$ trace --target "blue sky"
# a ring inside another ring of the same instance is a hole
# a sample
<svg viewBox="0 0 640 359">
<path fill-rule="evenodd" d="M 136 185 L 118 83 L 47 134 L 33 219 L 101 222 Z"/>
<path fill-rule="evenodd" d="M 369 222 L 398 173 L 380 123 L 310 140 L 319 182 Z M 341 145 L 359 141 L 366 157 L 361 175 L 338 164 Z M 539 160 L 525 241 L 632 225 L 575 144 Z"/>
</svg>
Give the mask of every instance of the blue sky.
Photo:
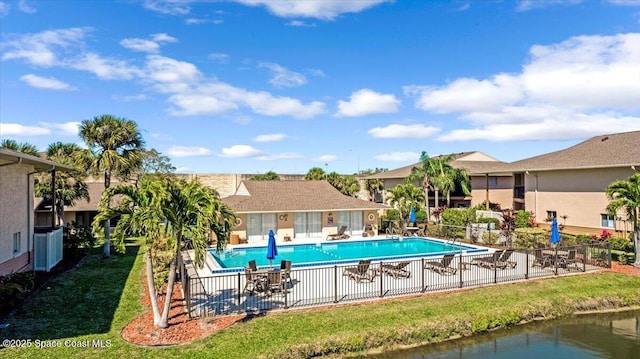
<svg viewBox="0 0 640 359">
<path fill-rule="evenodd" d="M 595 135 L 640 130 L 640 0 L 441 1 L 377 0 L 275 0 L 193 1 L 187 0 L 55 1 L 0 1 L 0 137 L 34 144 L 43 151 L 52 141 L 81 142 L 76 131 L 80 121 L 107 113 L 138 122 L 147 146 L 168 155 L 181 172 L 212 173 L 305 173 L 313 166 L 345 174 L 376 167 L 392 169 L 416 162 L 422 150 L 432 155 L 478 150 L 505 162 L 509 162 L 561 149 Z"/>
</svg>

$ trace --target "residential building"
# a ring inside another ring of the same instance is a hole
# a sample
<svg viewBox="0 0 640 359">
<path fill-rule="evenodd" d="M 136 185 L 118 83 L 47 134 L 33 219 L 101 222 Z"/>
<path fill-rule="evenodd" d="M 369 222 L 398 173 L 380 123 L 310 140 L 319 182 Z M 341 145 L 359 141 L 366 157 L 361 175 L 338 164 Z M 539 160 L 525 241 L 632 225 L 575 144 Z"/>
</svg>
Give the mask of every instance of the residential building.
<svg viewBox="0 0 640 359">
<path fill-rule="evenodd" d="M 324 238 L 330 234 L 335 234 L 342 225 L 347 227 L 346 234 L 358 236 L 363 234 L 364 226 L 369 225 L 377 231 L 378 219 L 381 211 L 389 207 L 388 206 L 343 195 L 326 181 L 288 180 L 290 181 L 242 181 L 234 195 L 221 199 L 238 215 L 238 224 L 233 230 L 232 235 L 236 235 L 252 243 L 266 243 L 270 229 L 275 231 L 279 239 Z"/>
</svg>

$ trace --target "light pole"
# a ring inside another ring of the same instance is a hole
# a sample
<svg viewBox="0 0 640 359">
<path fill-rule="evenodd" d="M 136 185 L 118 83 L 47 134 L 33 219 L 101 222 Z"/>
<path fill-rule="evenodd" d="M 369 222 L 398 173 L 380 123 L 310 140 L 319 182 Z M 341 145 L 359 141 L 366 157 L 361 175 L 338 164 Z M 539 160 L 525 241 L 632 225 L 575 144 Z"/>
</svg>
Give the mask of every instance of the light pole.
<svg viewBox="0 0 640 359">
<path fill-rule="evenodd" d="M 325 163 L 325 180 L 329 179 L 328 178 L 328 163 Z"/>
</svg>

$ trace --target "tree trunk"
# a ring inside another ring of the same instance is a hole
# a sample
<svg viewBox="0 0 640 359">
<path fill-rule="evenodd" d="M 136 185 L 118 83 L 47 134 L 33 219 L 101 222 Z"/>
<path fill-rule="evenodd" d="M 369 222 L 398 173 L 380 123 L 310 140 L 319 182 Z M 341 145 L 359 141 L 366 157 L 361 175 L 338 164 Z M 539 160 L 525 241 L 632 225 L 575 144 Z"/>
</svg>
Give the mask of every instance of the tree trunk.
<svg viewBox="0 0 640 359">
<path fill-rule="evenodd" d="M 149 292 L 152 309 L 154 319 L 154 326 L 160 327 L 161 319 L 157 298 L 157 294 L 155 289 L 154 280 L 154 275 L 152 259 L 151 250 L 148 246 L 145 252 L 145 262 L 148 288 Z"/>
<path fill-rule="evenodd" d="M 170 264 L 166 294 L 163 311 L 159 325 L 160 328 L 168 328 L 168 319 L 169 313 L 171 306 L 171 301 L 176 275 L 177 258 L 180 254 L 179 245 L 174 258 Z M 182 243 L 179 240 L 178 243 Z"/>
<path fill-rule="evenodd" d="M 634 251 L 635 259 L 633 265 L 636 267 L 640 267 L 640 225 L 636 224 L 634 228 Z"/>
<path fill-rule="evenodd" d="M 103 258 L 109 258 L 110 256 L 110 233 L 111 221 L 112 220 L 108 219 L 105 224 L 105 230 L 104 232 L 105 240 L 103 248 Z M 111 174 L 110 170 L 105 170 L 104 179 L 105 190 L 109 189 L 110 183 L 110 174 Z"/>
</svg>

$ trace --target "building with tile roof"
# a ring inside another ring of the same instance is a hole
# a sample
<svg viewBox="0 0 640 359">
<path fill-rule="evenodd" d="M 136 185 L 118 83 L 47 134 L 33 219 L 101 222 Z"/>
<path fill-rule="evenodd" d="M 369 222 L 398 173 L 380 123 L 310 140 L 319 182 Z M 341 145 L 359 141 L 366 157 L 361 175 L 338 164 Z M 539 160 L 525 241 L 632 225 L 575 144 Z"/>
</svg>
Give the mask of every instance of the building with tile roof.
<svg viewBox="0 0 640 359">
<path fill-rule="evenodd" d="M 233 234 L 245 239 L 250 243 L 260 243 L 268 238 L 268 233 L 272 228 L 280 239 L 287 237 L 293 240 L 301 238 L 325 238 L 330 234 L 335 234 L 342 225 L 347 226 L 347 235 L 362 235 L 364 226 L 369 225 L 377 229 L 378 219 L 380 211 L 390 207 L 384 205 L 343 195 L 326 181 L 287 180 L 289 181 L 242 181 L 234 195 L 221 199 L 238 215 L 239 223 L 233 230 Z"/>
</svg>

